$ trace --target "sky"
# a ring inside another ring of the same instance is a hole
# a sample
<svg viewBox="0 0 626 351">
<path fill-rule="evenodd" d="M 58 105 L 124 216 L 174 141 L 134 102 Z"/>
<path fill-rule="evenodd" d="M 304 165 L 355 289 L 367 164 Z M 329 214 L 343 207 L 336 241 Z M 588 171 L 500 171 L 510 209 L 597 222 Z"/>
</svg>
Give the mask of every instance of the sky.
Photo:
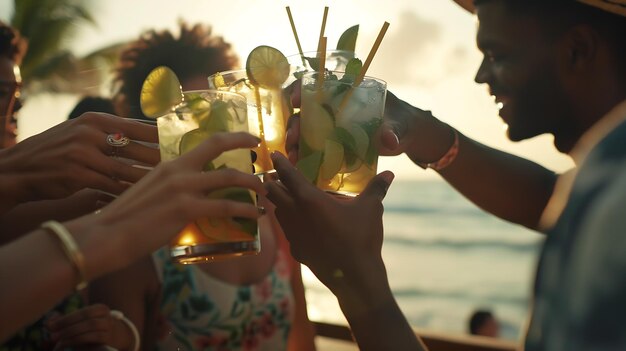
<svg viewBox="0 0 626 351">
<path fill-rule="evenodd" d="M 436 117 L 456 128 L 466 135 L 483 143 L 530 159 L 556 171 L 563 171 L 573 166 L 569 157 L 559 154 L 552 145 L 552 137 L 544 136 L 517 143 L 508 142 L 493 99 L 488 95 L 486 86 L 475 84 L 473 79 L 482 57 L 475 45 L 476 19 L 450 0 L 396 0 L 384 3 L 378 0 L 309 1 L 293 0 L 230 0 L 226 1 L 204 0 L 91 0 L 97 22 L 97 27 L 81 25 L 76 36 L 67 40 L 67 45 L 80 56 L 110 44 L 134 39 L 147 29 L 176 29 L 178 21 L 182 19 L 190 23 L 200 22 L 212 25 L 214 34 L 221 35 L 233 45 L 243 62 L 251 50 L 258 45 L 274 46 L 286 55 L 297 54 L 297 49 L 284 6 L 290 6 L 304 52 L 316 49 L 324 6 L 330 6 L 326 28 L 329 46 L 333 48 L 344 29 L 359 23 L 360 29 L 356 50 L 358 57 L 366 57 L 383 23 L 388 20 L 390 26 L 367 74 L 387 81 L 389 90 L 401 98 L 422 109 L 431 110 Z M 21 113 L 19 125 L 21 140 L 64 120 L 78 98 L 77 96 L 42 95 L 31 97 Z M 423 171 L 405 157 L 381 158 L 379 170 L 390 169 L 394 171 L 398 179 L 430 179 L 438 177 L 433 171 Z M 7 21 L 12 11 L 13 0 L 0 0 L 0 19 Z"/>
</svg>

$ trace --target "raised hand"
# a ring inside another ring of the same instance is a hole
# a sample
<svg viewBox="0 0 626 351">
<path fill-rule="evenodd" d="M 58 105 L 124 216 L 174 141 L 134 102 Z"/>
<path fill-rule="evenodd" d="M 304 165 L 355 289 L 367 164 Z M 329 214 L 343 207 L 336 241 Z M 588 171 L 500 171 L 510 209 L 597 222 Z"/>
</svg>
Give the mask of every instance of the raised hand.
<svg viewBox="0 0 626 351">
<path fill-rule="evenodd" d="M 140 141 L 154 143 L 158 142 L 157 129 L 153 126 L 101 113 L 87 113 L 79 118 L 64 122 L 42 133 L 27 139 L 10 148 L 1 151 L 0 164 L 0 174 L 6 177 L 13 176 L 19 184 L 13 189 L 21 189 L 15 195 L 17 202 L 60 198 L 65 197 L 83 188 L 91 188 L 114 194 L 119 194 L 146 174 L 146 170 L 134 167 L 112 156 L 134 160 L 147 165 L 155 165 L 160 161 L 159 151 L 136 142 Z"/>
<path fill-rule="evenodd" d="M 384 172 L 375 177 L 364 191 L 357 198 L 338 198 L 323 192 L 312 185 L 281 155 L 275 153 L 271 156 L 281 182 L 267 182 L 268 197 L 276 206 L 276 215 L 290 243 L 292 254 L 296 259 L 309 267 L 332 291 L 336 284 L 345 278 L 357 280 L 363 271 L 368 266 L 367 261 L 382 264 L 381 251 L 383 236 L 382 218 L 383 210 L 382 200 L 393 178 L 392 172 Z"/>
<path fill-rule="evenodd" d="M 104 228 L 118 240 L 125 242 L 125 255 L 115 255 L 120 261 L 116 261 L 114 265 L 121 267 L 165 244 L 174 234 L 178 232 L 190 221 L 202 217 L 235 217 L 256 218 L 260 215 L 257 207 L 251 204 L 225 199 L 209 199 L 205 195 L 217 189 L 232 187 L 244 187 L 263 195 L 265 191 L 258 177 L 231 169 L 224 169 L 207 172 L 202 172 L 204 165 L 224 152 L 233 149 L 254 147 L 259 144 L 259 139 L 247 133 L 217 133 L 191 151 L 174 160 L 162 163 L 109 205 L 102 209 L 100 213 L 68 223 L 67 227 L 71 232 L 94 231 Z M 96 250 L 93 265 L 86 270 L 92 275 L 99 275 L 101 267 L 108 266 L 100 261 L 111 259 L 104 257 L 105 253 Z M 113 235 L 121 232 L 124 235 Z"/>
</svg>

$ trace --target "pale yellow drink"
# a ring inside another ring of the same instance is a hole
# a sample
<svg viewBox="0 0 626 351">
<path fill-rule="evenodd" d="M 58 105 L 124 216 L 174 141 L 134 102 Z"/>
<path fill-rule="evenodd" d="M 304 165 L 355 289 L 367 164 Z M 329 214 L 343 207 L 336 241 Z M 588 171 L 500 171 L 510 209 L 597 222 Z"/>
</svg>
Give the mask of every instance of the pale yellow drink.
<svg viewBox="0 0 626 351">
<path fill-rule="evenodd" d="M 184 92 L 185 101 L 176 107 L 174 111 L 157 119 L 160 149 L 162 161 L 167 162 L 194 148 L 216 132 L 229 132 L 248 131 L 246 104 L 244 96 L 232 93 L 207 90 L 201 91 Z M 208 213 L 207 217 L 198 219 L 188 224 L 172 241 L 170 246 L 172 259 L 182 263 L 194 263 L 258 253 L 260 249 L 256 220 L 237 218 L 211 218 Z M 205 165 L 205 172 L 223 168 L 233 168 L 246 173 L 252 173 L 251 150 L 241 149 L 226 152 Z M 228 188 L 215 191 L 207 196 L 215 198 L 222 198 L 251 203 L 256 203 L 255 193 L 243 188 Z"/>
<path fill-rule="evenodd" d="M 305 73 L 302 79 L 301 102 L 301 115 L 298 168 L 307 179 L 325 191 L 352 196 L 359 194 L 376 174 L 377 169 L 378 151 L 376 143 L 378 130 L 382 122 L 386 95 L 386 83 L 376 78 L 367 77 L 356 87 L 351 87 L 355 77 L 338 71 L 325 72 L 323 82 L 318 79 L 318 72 Z"/>
<path fill-rule="evenodd" d="M 248 78 L 245 70 L 221 72 L 208 78 L 209 88 L 218 90 L 234 92 L 245 96 L 248 104 L 248 123 L 250 133 L 260 137 L 262 142 L 255 150 L 257 159 L 254 163 L 255 173 L 260 174 L 274 170 L 269 156 L 274 150 L 285 154 L 286 124 L 292 112 L 289 100 L 285 97 L 281 88 L 268 89 L 253 85 Z"/>
</svg>

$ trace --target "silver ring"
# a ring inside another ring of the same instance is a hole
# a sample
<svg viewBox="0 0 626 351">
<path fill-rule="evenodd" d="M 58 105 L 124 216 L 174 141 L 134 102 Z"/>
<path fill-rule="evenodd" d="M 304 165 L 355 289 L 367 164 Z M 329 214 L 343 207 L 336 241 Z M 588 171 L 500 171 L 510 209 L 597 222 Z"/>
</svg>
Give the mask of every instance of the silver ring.
<svg viewBox="0 0 626 351">
<path fill-rule="evenodd" d="M 106 138 L 106 143 L 111 146 L 114 147 L 123 147 L 127 146 L 130 142 L 130 138 L 126 137 L 121 133 L 117 133 L 113 134 L 108 134 Z"/>
</svg>

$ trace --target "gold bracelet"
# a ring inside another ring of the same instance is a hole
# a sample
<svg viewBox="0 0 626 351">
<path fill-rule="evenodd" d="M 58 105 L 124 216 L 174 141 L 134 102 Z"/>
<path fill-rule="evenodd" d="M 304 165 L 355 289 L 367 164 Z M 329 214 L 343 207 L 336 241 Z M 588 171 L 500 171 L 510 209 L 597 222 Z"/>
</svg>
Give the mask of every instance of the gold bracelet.
<svg viewBox="0 0 626 351">
<path fill-rule="evenodd" d="M 78 273 L 79 281 L 75 290 L 79 291 L 87 287 L 87 282 L 85 278 L 85 261 L 82 253 L 74 238 L 64 225 L 56 221 L 47 221 L 40 226 L 45 229 L 46 229 L 55 234 L 60 241 L 65 255 L 71 262 Z"/>
</svg>

